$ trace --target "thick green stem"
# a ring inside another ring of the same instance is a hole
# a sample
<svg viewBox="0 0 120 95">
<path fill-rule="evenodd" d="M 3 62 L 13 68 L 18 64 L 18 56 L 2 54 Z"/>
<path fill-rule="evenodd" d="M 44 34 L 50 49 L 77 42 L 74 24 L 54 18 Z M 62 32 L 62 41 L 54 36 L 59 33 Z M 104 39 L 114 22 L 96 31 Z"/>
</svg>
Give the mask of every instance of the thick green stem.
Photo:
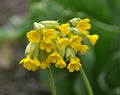
<svg viewBox="0 0 120 95">
<path fill-rule="evenodd" d="M 50 68 L 47 69 L 49 80 L 49 82 L 51 90 L 52 95 L 57 95 L 56 92 L 55 84 L 54 81 L 51 70 Z"/>
<path fill-rule="evenodd" d="M 82 67 L 80 70 L 80 72 L 82 77 L 85 84 L 87 90 L 89 94 L 89 95 L 93 95 L 93 92 L 89 82 L 85 73 Z"/>
</svg>

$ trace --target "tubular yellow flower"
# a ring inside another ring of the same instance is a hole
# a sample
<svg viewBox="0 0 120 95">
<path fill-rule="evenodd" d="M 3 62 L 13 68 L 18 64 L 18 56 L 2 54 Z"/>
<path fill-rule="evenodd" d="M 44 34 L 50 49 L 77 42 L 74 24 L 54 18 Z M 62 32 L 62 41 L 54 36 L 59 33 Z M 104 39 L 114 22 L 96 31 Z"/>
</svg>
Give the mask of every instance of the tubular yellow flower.
<svg viewBox="0 0 120 95">
<path fill-rule="evenodd" d="M 83 45 L 81 44 L 79 48 L 80 53 L 82 54 L 86 53 L 88 49 L 89 49 L 87 45 Z"/>
<path fill-rule="evenodd" d="M 89 23 L 90 20 L 86 18 L 87 19 L 81 20 L 77 23 L 77 28 L 84 34 L 88 33 L 87 32 L 85 32 L 91 28 L 91 25 Z"/>
<path fill-rule="evenodd" d="M 49 55 L 47 59 L 47 62 L 50 63 L 52 62 L 55 63 L 61 59 L 61 56 L 59 55 L 60 54 L 55 51 Z"/>
<path fill-rule="evenodd" d="M 82 39 L 83 38 L 77 35 L 76 35 L 70 38 L 70 42 L 71 46 L 75 46 L 81 43 Z"/>
<path fill-rule="evenodd" d="M 97 41 L 99 37 L 97 34 L 93 34 L 95 35 L 87 35 L 87 37 L 92 45 L 96 45 L 95 44 Z"/>
<path fill-rule="evenodd" d="M 60 26 L 58 26 L 58 28 L 62 34 L 64 36 L 65 36 L 70 33 L 69 26 L 70 26 L 69 23 L 65 23 L 67 24 L 63 24 Z"/>
<path fill-rule="evenodd" d="M 70 72 L 74 72 L 75 69 L 76 71 L 80 70 L 81 66 L 79 58 L 75 57 L 76 58 L 72 58 L 71 57 L 70 62 L 67 67 L 67 68 L 69 71 Z"/>
<path fill-rule="evenodd" d="M 40 62 L 39 61 L 36 57 L 32 60 L 30 56 L 31 55 L 27 55 L 25 59 L 24 57 L 20 62 L 20 64 L 23 64 L 24 68 L 25 68 L 30 71 L 30 70 L 35 71 L 37 70 L 40 65 Z"/>
<path fill-rule="evenodd" d="M 55 39 L 57 35 L 56 34 L 56 30 L 54 29 L 47 29 L 43 30 L 43 35 L 44 39 L 48 40 Z"/>
<path fill-rule="evenodd" d="M 83 38 L 77 35 L 76 35 L 70 38 L 70 44 L 72 48 L 77 49 L 81 43 L 82 39 Z"/>
<path fill-rule="evenodd" d="M 44 59 L 41 63 L 40 68 L 43 69 L 50 68 L 50 63 L 47 63 L 46 59 L 45 61 Z"/>
<path fill-rule="evenodd" d="M 28 35 L 26 35 L 29 41 L 29 42 L 34 43 L 38 43 L 40 41 L 41 37 L 39 33 L 40 32 L 38 32 L 35 30 L 31 30 L 31 31 L 26 34 Z"/>
<path fill-rule="evenodd" d="M 50 40 L 43 40 L 40 45 L 40 49 L 42 50 L 46 49 L 47 52 L 51 52 L 53 48 L 54 50 L 55 46 L 54 43 Z"/>
<path fill-rule="evenodd" d="M 55 66 L 57 69 L 59 67 L 61 69 L 62 69 L 66 67 L 66 63 L 61 57 L 61 60 L 57 61 L 57 64 L 56 62 Z"/>
<path fill-rule="evenodd" d="M 34 64 L 39 67 L 41 66 L 39 65 L 41 65 L 39 60 L 38 60 L 36 56 L 33 58 Z"/>
<path fill-rule="evenodd" d="M 62 50 L 64 48 L 68 45 L 68 42 L 66 38 L 59 38 L 57 41 L 57 45 L 58 49 Z"/>
<path fill-rule="evenodd" d="M 23 67 L 30 71 L 34 71 L 38 70 L 38 67 L 36 66 L 32 63 L 25 63 L 24 62 Z"/>
<path fill-rule="evenodd" d="M 29 54 L 25 57 L 27 58 L 23 58 L 19 63 L 19 64 L 26 63 L 28 62 L 33 63 L 33 61 L 30 56 Z"/>
</svg>

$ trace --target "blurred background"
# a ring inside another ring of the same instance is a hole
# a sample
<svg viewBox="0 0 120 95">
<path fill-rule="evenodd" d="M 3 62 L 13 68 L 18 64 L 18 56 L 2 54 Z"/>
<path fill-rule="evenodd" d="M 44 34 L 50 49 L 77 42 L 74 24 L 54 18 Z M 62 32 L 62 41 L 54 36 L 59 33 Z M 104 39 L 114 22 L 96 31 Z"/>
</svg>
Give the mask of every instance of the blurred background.
<svg viewBox="0 0 120 95">
<path fill-rule="evenodd" d="M 91 20 L 92 29 L 90 30 L 90 34 L 99 34 L 99 39 L 95 47 L 91 46 L 88 42 L 86 42 L 90 48 L 88 52 L 83 55 L 79 55 L 81 59 L 81 62 L 90 82 L 93 89 L 94 95 L 120 95 L 120 0 L 1 0 L 0 5 L 0 95 L 51 95 L 50 92 L 47 74 L 45 70 L 40 70 L 36 72 L 31 72 L 26 70 L 19 64 L 19 60 L 24 57 L 24 51 L 27 44 L 26 34 L 29 30 L 33 29 L 33 22 L 39 22 L 43 20 L 58 20 L 62 23 L 66 22 L 71 19 L 76 17 L 83 18 L 90 18 Z M 59 70 L 52 67 L 52 70 L 56 85 L 58 95 L 88 95 L 83 82 L 82 78 L 78 72 L 70 73 L 66 70 Z"/>
</svg>

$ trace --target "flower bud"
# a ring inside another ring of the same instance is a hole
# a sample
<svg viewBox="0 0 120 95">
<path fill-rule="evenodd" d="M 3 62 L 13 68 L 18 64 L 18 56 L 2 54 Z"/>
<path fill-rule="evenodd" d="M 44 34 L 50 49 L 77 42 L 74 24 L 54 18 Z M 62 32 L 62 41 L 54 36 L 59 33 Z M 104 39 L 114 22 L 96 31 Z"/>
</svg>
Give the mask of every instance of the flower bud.
<svg viewBox="0 0 120 95">
<path fill-rule="evenodd" d="M 55 28 L 59 25 L 58 21 L 54 21 L 48 20 L 49 21 L 45 21 L 39 22 L 42 24 L 47 28 Z"/>
<path fill-rule="evenodd" d="M 78 18 L 74 18 L 69 21 L 73 26 L 74 26 L 78 25 L 76 24 L 82 19 Z"/>
<path fill-rule="evenodd" d="M 66 52 L 66 58 L 71 57 L 69 56 L 75 57 L 76 51 L 73 49 L 69 47 L 67 47 Z"/>
<path fill-rule="evenodd" d="M 29 43 L 26 48 L 25 51 L 26 56 L 28 54 L 32 55 L 36 47 L 37 46 L 33 43 Z"/>
<path fill-rule="evenodd" d="M 40 30 L 45 28 L 45 26 L 44 25 L 40 23 L 34 22 L 34 26 L 36 30 Z"/>
</svg>

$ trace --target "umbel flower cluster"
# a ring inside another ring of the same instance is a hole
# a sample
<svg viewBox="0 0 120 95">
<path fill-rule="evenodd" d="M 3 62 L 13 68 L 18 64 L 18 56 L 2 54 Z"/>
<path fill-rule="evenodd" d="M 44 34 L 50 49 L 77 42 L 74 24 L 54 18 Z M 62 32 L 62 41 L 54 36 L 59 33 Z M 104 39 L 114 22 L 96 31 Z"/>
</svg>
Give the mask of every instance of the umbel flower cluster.
<svg viewBox="0 0 120 95">
<path fill-rule="evenodd" d="M 90 35 L 88 30 L 91 28 L 90 20 L 88 18 L 84 19 L 77 18 L 73 18 L 73 19 L 68 22 L 69 23 L 61 24 L 57 21 L 50 21 L 52 20 L 46 21 L 42 21 L 38 23 L 36 21 L 34 24 L 34 30 L 29 30 L 31 31 L 27 32 L 26 36 L 29 42 L 26 48 L 25 53 L 26 57 L 21 60 L 20 63 L 24 65 L 22 66 L 28 70 L 35 71 L 39 69 L 39 68 L 44 69 L 50 68 L 50 64 L 54 64 L 56 68 L 60 68 L 61 69 L 66 68 L 70 71 L 68 72 L 72 72 L 80 70 L 81 66 L 82 66 L 80 60 L 76 55 L 78 53 L 82 54 L 86 53 L 89 48 L 85 43 L 84 45 L 83 39 L 85 39 L 87 38 L 92 45 L 96 45 L 95 44 L 99 37 L 97 34 Z"/>
</svg>

